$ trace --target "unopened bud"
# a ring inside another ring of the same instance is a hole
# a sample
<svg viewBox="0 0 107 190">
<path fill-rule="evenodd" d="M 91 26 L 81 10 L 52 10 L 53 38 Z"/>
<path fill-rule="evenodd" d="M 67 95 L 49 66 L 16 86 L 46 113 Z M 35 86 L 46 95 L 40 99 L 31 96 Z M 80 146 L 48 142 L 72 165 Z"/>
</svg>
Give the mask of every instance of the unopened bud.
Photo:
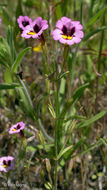
<svg viewBox="0 0 107 190">
<path fill-rule="evenodd" d="M 46 168 L 49 173 L 51 169 L 51 167 L 50 160 L 46 158 L 45 160 L 46 162 Z"/>
</svg>

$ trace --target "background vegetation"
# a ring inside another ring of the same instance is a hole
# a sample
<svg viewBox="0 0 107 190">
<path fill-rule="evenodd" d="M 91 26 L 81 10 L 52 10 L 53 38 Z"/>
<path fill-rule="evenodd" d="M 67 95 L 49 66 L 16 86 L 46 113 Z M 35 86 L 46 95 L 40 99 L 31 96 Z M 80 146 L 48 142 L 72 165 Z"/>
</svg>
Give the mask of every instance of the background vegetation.
<svg viewBox="0 0 107 190">
<path fill-rule="evenodd" d="M 107 135 L 106 131 L 107 119 L 106 115 L 107 107 L 107 66 L 106 62 L 107 54 L 107 38 L 106 36 L 107 22 L 106 12 L 107 8 L 105 0 L 38 0 L 0 0 L 0 16 L 2 20 L 0 27 L 0 156 L 11 155 L 15 157 L 16 161 L 15 169 L 11 171 L 8 177 L 8 189 L 50 189 L 54 189 L 55 185 L 55 166 L 57 163 L 57 190 L 107 190 Z M 60 68 L 63 62 L 64 46 L 58 42 L 54 42 L 51 33 L 55 27 L 56 21 L 63 16 L 66 16 L 75 21 L 79 20 L 84 28 L 84 38 L 80 44 L 71 46 L 66 61 L 67 68 L 60 76 Z M 33 51 L 33 47 L 38 46 L 38 41 L 34 39 L 26 40 L 20 36 L 20 30 L 17 23 L 17 18 L 21 15 L 26 15 L 34 19 L 39 16 L 48 21 L 49 27 L 45 33 L 48 54 L 49 68 L 49 73 L 44 74 L 43 65 L 47 58 L 42 51 Z M 23 120 L 26 125 L 24 132 L 27 140 L 27 145 L 22 145 L 20 137 L 16 135 L 10 136 L 8 132 L 11 125 Z M 5 188 L 6 184 L 6 177 L 4 173 L 0 173 L 0 187 Z M 57 125 L 57 156 L 55 152 L 56 146 L 53 140 L 56 127 Z M 50 138 L 46 138 L 40 129 L 42 124 Z M 70 84 L 67 83 L 66 75 L 70 77 Z M 57 92 L 56 78 L 58 82 L 58 97 Z M 69 87 L 70 89 L 71 97 L 68 97 Z M 12 71 L 15 62 L 17 64 Z M 27 96 L 26 88 L 30 96 Z M 59 74 L 57 77 L 56 68 Z M 70 72 L 67 75 L 66 71 Z"/>
</svg>

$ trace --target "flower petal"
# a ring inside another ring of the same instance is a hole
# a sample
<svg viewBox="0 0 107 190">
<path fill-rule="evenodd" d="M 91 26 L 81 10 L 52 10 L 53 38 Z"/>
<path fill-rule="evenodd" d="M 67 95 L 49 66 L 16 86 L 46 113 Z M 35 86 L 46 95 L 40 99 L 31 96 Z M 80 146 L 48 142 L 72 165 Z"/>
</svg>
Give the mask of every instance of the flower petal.
<svg viewBox="0 0 107 190">
<path fill-rule="evenodd" d="M 52 33 L 54 40 L 59 40 L 61 37 L 62 39 L 61 30 L 57 29 L 55 29 L 55 31 L 54 29 Z"/>
<path fill-rule="evenodd" d="M 82 31 L 78 30 L 75 32 L 75 37 L 82 38 L 84 37 L 84 33 Z"/>
</svg>

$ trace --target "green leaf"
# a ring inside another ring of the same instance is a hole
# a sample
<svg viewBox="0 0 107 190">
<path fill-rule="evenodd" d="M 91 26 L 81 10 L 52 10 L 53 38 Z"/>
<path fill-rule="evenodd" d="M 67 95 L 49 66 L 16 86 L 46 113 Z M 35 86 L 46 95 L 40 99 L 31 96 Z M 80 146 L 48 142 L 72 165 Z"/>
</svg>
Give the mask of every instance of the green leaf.
<svg viewBox="0 0 107 190">
<path fill-rule="evenodd" d="M 23 15 L 22 6 L 22 0 L 18 0 L 17 6 L 16 9 L 16 19 L 21 15 Z"/>
<path fill-rule="evenodd" d="M 54 119 L 56 118 L 56 115 L 53 107 L 52 104 L 48 104 L 48 107 L 51 114 Z"/>
<path fill-rule="evenodd" d="M 4 38 L 0 36 L 0 64 L 6 67 L 7 67 L 11 66 L 12 62 L 12 60 L 11 51 L 9 46 L 7 42 Z"/>
<path fill-rule="evenodd" d="M 67 100 L 67 101 L 64 106 L 58 118 L 57 130 L 58 142 L 61 142 L 62 136 L 63 127 L 64 119 L 66 115 L 71 108 L 77 100 L 79 100 L 83 94 L 84 90 L 89 86 L 89 83 L 87 83 L 77 89 L 73 95 L 71 99 Z"/>
<path fill-rule="evenodd" d="M 16 72 L 19 65 L 23 58 L 25 54 L 26 53 L 28 53 L 26 52 L 32 48 L 30 47 L 28 47 L 26 48 L 20 52 L 15 61 L 13 65 L 12 66 L 12 72 Z"/>
<path fill-rule="evenodd" d="M 100 140 L 104 146 L 105 145 L 107 148 L 107 139 L 103 138 L 100 138 Z"/>
<path fill-rule="evenodd" d="M 67 9 L 69 6 L 69 0 L 64 0 L 62 1 L 61 2 L 61 7 L 62 15 L 66 15 L 67 11 Z"/>
<path fill-rule="evenodd" d="M 26 150 L 31 152 L 35 152 L 37 150 L 32 146 L 27 146 Z"/>
<path fill-rule="evenodd" d="M 86 117 L 84 116 L 78 115 L 74 115 L 69 117 L 65 119 L 64 118 L 64 123 L 68 122 L 69 121 L 74 119 L 81 120 L 86 120 Z"/>
<path fill-rule="evenodd" d="M 62 15 L 60 3 L 63 3 L 57 0 L 55 0 L 55 7 L 57 19 L 60 19 Z"/>
<path fill-rule="evenodd" d="M 19 78 L 19 81 L 22 88 L 18 89 L 21 97 L 22 99 L 22 101 L 24 105 L 25 110 L 23 111 L 26 111 L 28 115 L 32 118 L 33 118 L 34 114 L 33 106 L 32 101 L 28 93 L 28 91 L 23 81 Z"/>
<path fill-rule="evenodd" d="M 67 71 L 65 72 L 61 74 L 60 73 L 57 79 L 58 80 L 59 80 L 65 76 L 67 74 L 69 74 L 69 71 Z"/>
<path fill-rule="evenodd" d="M 6 84 L 1 83 L 3 84 L 0 84 L 0 90 L 4 90 L 13 89 L 17 87 L 20 87 L 20 85 L 16 83 L 8 84 L 4 83 Z"/>
<path fill-rule="evenodd" d="M 90 125 L 102 117 L 107 113 L 107 111 L 101 111 L 101 112 L 89 119 L 89 120 L 82 122 L 76 126 L 76 128 L 80 128 L 89 126 Z"/>
<path fill-rule="evenodd" d="M 61 113 L 60 116 L 60 117 L 62 120 L 67 112 L 68 110 L 69 112 L 69 108 L 73 105 L 73 102 L 74 104 L 76 100 L 80 99 L 80 98 L 83 94 L 84 90 L 89 86 L 89 83 L 87 83 L 83 85 L 76 90 L 72 97 L 72 99 L 70 99 L 65 103 L 64 108 Z"/>
<path fill-rule="evenodd" d="M 70 157 L 73 158 L 80 156 L 78 155 L 82 155 L 92 150 L 96 147 L 98 148 L 98 147 L 102 145 L 102 141 L 101 143 L 100 138 L 98 141 L 93 144 L 89 146 L 87 146 L 86 150 L 84 150 L 80 152 L 73 156 Z"/>
<path fill-rule="evenodd" d="M 89 83 L 87 83 L 83 85 L 77 89 L 73 95 L 73 99 L 75 102 L 76 99 L 80 99 L 80 98 L 83 94 L 84 90 L 88 87 L 89 87 Z"/>
<path fill-rule="evenodd" d="M 6 7 L 2 7 L 3 19 L 4 22 L 8 27 L 9 23 L 11 25 L 13 25 L 13 22 L 9 12 L 7 8 Z"/>
<path fill-rule="evenodd" d="M 70 158 L 71 160 L 71 157 L 77 149 L 83 142 L 84 144 L 85 138 L 81 138 L 72 148 L 73 149 L 69 149 L 68 151 L 63 154 L 63 158 L 60 162 L 60 164 L 58 168 L 59 171 L 65 164 Z"/>
<path fill-rule="evenodd" d="M 16 12 L 16 20 L 14 29 L 15 33 L 15 37 L 17 35 L 20 30 L 20 29 L 17 22 L 17 18 L 21 15 L 23 15 L 22 6 L 22 0 L 18 0 L 16 9 L 15 14 Z"/>
<path fill-rule="evenodd" d="M 13 82 L 10 70 L 10 67 L 9 69 L 7 68 L 6 67 L 4 74 L 4 79 L 5 85 L 7 83 L 8 84 L 12 84 Z M 8 92 L 10 96 L 14 96 L 14 91 L 11 90 L 11 88 Z"/>
<path fill-rule="evenodd" d="M 88 40 L 88 39 L 99 32 L 107 29 L 107 26 L 102 26 L 104 27 L 101 27 L 91 32 L 84 37 L 83 40 L 84 41 Z"/>
<path fill-rule="evenodd" d="M 52 190 L 52 186 L 50 182 L 46 182 L 44 185 L 47 190 Z"/>
<path fill-rule="evenodd" d="M 4 82 L 9 84 L 13 83 L 11 74 L 10 69 L 7 68 L 4 73 Z"/>
<path fill-rule="evenodd" d="M 86 27 L 90 27 L 89 26 L 94 24 L 99 17 L 107 10 L 107 7 L 105 7 L 102 9 L 96 14 L 92 17 L 86 25 Z"/>
<path fill-rule="evenodd" d="M 59 152 L 58 157 L 57 155 L 57 159 L 58 161 L 61 157 L 62 156 L 68 151 L 72 149 L 72 145 Z"/>
<path fill-rule="evenodd" d="M 13 36 L 14 36 L 13 26 L 12 28 L 10 25 L 7 27 L 6 35 L 7 37 L 7 41 L 10 47 L 12 58 L 12 64 L 16 58 L 16 54 L 15 49 Z"/>
</svg>

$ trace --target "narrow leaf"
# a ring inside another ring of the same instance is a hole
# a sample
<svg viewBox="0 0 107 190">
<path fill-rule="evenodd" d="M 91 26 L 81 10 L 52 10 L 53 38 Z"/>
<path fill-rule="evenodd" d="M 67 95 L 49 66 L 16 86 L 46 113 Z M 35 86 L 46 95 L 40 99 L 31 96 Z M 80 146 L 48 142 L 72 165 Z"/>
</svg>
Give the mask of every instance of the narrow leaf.
<svg viewBox="0 0 107 190">
<path fill-rule="evenodd" d="M 20 85 L 16 83 L 8 84 L 4 83 L 6 84 L 1 83 L 3 84 L 0 84 L 0 90 L 4 90 L 13 89 L 20 86 Z"/>
<path fill-rule="evenodd" d="M 53 107 L 52 104 L 49 104 L 48 107 L 51 114 L 54 119 L 56 118 L 56 115 Z"/>
<path fill-rule="evenodd" d="M 86 27 L 87 27 L 94 24 L 99 17 L 107 10 L 107 7 L 105 7 L 102 9 L 96 14 L 92 17 L 86 25 Z"/>
<path fill-rule="evenodd" d="M 77 125 L 76 128 L 80 128 L 89 126 L 90 125 L 102 117 L 107 113 L 107 111 L 101 111 L 101 112 L 94 116 L 88 120 Z"/>
<path fill-rule="evenodd" d="M 31 47 L 28 47 L 26 48 L 20 52 L 15 61 L 13 65 L 12 66 L 12 71 L 15 72 L 16 72 L 18 67 L 24 56 L 27 51 L 31 49 Z"/>
<path fill-rule="evenodd" d="M 102 26 L 104 27 L 101 27 L 91 32 L 84 37 L 83 40 L 84 41 L 88 40 L 89 38 L 101 31 L 107 29 L 107 26 Z"/>
<path fill-rule="evenodd" d="M 72 149 L 72 145 L 68 147 L 61 151 L 60 152 L 57 157 L 57 161 L 58 160 L 62 157 L 60 156 L 64 156 L 62 155 L 64 154 L 68 151 Z"/>
</svg>

